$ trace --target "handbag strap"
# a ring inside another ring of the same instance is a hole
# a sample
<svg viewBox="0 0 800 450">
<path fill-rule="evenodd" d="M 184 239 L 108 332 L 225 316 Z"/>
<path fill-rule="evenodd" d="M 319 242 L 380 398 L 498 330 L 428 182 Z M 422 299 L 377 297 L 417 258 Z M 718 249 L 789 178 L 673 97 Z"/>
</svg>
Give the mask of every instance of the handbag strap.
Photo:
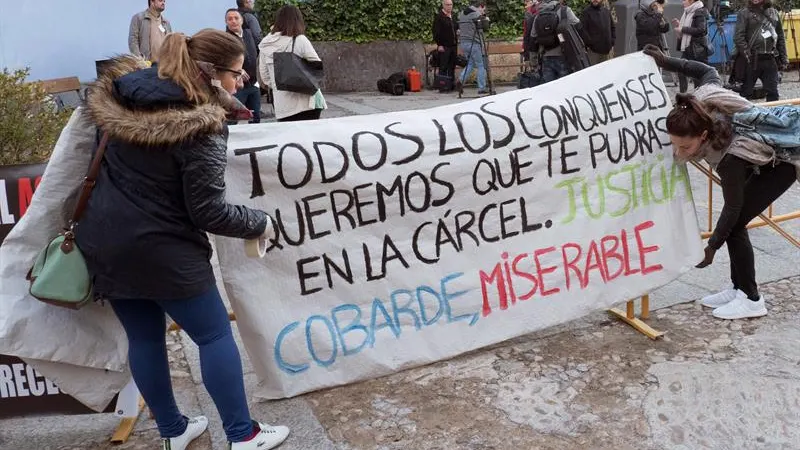
<svg viewBox="0 0 800 450">
<path fill-rule="evenodd" d="M 108 133 L 104 132 L 102 136 L 96 153 L 94 157 L 89 170 L 85 178 L 81 192 L 70 222 L 70 229 L 80 219 L 87 205 L 91 193 L 95 185 L 100 169 L 109 138 Z"/>
<path fill-rule="evenodd" d="M 291 52 L 294 53 L 295 44 L 296 38 L 296 36 L 295 35 L 292 39 L 292 45 Z"/>
</svg>

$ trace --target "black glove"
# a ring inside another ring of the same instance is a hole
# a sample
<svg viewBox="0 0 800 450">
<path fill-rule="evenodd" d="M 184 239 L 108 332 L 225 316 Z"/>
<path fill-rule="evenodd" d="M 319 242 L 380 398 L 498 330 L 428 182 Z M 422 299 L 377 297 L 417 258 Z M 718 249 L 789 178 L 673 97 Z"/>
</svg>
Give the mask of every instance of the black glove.
<svg viewBox="0 0 800 450">
<path fill-rule="evenodd" d="M 664 64 L 666 57 L 663 52 L 660 48 L 652 44 L 647 44 L 643 49 L 643 53 L 653 58 L 658 66 L 660 67 Z"/>
<path fill-rule="evenodd" d="M 712 264 L 716 252 L 717 251 L 709 246 L 706 246 L 704 250 L 704 258 L 695 268 L 704 268 Z"/>
<path fill-rule="evenodd" d="M 778 67 L 780 71 L 784 71 L 788 70 L 789 66 L 789 62 L 788 61 L 784 59 L 780 59 L 779 61 L 778 59 Z"/>
</svg>

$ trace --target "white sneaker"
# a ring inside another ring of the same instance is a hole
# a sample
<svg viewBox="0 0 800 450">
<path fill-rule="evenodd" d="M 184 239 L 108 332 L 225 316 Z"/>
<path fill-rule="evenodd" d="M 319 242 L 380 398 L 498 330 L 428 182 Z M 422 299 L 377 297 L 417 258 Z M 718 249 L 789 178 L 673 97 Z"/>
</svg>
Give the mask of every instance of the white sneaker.
<svg viewBox="0 0 800 450">
<path fill-rule="evenodd" d="M 209 423 L 205 416 L 198 416 L 188 420 L 187 427 L 184 433 L 177 437 L 162 439 L 162 450 L 185 450 L 191 442 L 205 432 Z"/>
<path fill-rule="evenodd" d="M 255 437 L 248 441 L 232 443 L 229 442 L 229 450 L 267 450 L 275 448 L 285 441 L 288 436 L 290 431 L 288 427 L 284 426 L 271 426 L 267 424 L 256 423 L 260 430 Z"/>
<path fill-rule="evenodd" d="M 746 294 L 741 291 L 737 291 L 735 299 L 724 305 L 713 310 L 712 315 L 717 318 L 730 320 L 760 317 L 767 315 L 767 311 L 763 297 L 762 295 L 758 301 L 753 301 L 747 298 Z"/>
<path fill-rule="evenodd" d="M 713 308 L 717 308 L 729 303 L 736 298 L 737 290 L 730 288 L 717 293 L 706 296 L 701 299 L 700 304 L 703 306 Z"/>
</svg>

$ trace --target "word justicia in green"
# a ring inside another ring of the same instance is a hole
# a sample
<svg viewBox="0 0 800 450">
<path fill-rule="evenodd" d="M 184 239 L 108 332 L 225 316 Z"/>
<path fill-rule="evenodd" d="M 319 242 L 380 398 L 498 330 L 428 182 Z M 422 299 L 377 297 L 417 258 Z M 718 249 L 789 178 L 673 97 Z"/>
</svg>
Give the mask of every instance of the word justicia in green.
<svg viewBox="0 0 800 450">
<path fill-rule="evenodd" d="M 626 164 L 620 168 L 596 175 L 593 179 L 582 176 L 577 176 L 562 181 L 554 187 L 566 190 L 569 203 L 569 213 L 560 223 L 565 224 L 572 222 L 579 214 L 579 209 L 583 211 L 588 218 L 599 219 L 605 216 L 620 217 L 638 208 L 670 201 L 676 196 L 681 185 L 685 197 L 692 199 L 692 193 L 686 166 L 672 161 L 665 161 L 663 155 L 659 155 L 655 162 Z"/>
</svg>

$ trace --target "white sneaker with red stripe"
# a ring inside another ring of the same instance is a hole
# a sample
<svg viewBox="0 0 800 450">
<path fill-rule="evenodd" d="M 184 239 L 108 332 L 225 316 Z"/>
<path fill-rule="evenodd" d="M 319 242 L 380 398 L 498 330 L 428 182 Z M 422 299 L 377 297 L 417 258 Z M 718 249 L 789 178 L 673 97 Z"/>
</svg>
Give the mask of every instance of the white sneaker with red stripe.
<svg viewBox="0 0 800 450">
<path fill-rule="evenodd" d="M 229 450 L 267 450 L 275 448 L 284 442 L 288 436 L 290 431 L 288 427 L 284 426 L 271 426 L 267 424 L 259 423 L 254 423 L 254 427 L 258 427 L 258 433 L 250 440 L 242 442 L 229 443 Z"/>
</svg>

